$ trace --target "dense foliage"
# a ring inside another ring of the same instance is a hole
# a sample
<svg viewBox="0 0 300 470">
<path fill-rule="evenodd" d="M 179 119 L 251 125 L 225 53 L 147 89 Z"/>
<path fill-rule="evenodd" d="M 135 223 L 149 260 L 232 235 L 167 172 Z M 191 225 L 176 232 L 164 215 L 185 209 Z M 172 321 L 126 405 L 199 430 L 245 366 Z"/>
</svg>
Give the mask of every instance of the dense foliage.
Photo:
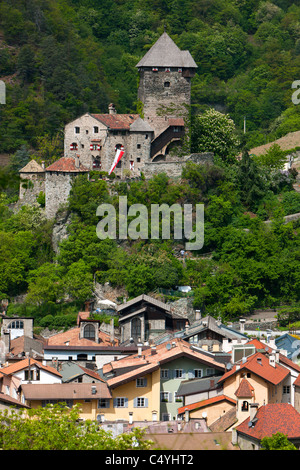
<svg viewBox="0 0 300 470">
<path fill-rule="evenodd" d="M 7 82 L 7 105 L 0 107 L 0 152 L 15 153 L 23 144 L 33 151 L 59 155 L 62 150 L 62 131 L 65 124 L 85 112 L 107 112 L 108 102 L 114 102 L 119 113 L 136 111 L 138 76 L 135 65 L 165 29 L 180 47 L 190 51 L 198 66 L 196 75 L 192 82 L 192 102 L 195 115 L 212 105 L 229 113 L 238 129 L 242 130 L 246 117 L 247 139 L 251 148 L 300 129 L 300 108 L 292 103 L 292 83 L 300 78 L 300 6 L 292 0 L 185 0 L 111 0 L 14 0 L 0 3 L 0 78 Z"/>
<path fill-rule="evenodd" d="M 0 412 L 0 446 L 1 450 L 54 450 L 58 451 L 69 450 L 112 450 L 116 451 L 121 450 L 145 450 L 150 448 L 151 442 L 143 438 L 143 431 L 137 427 L 133 432 L 126 434 L 121 434 L 115 438 L 109 433 L 100 428 L 96 421 L 87 421 L 79 423 L 79 408 L 77 404 L 70 409 L 62 403 L 57 405 L 49 405 L 35 409 L 31 409 L 26 412 L 22 410 L 18 411 L 13 409 Z"/>
</svg>

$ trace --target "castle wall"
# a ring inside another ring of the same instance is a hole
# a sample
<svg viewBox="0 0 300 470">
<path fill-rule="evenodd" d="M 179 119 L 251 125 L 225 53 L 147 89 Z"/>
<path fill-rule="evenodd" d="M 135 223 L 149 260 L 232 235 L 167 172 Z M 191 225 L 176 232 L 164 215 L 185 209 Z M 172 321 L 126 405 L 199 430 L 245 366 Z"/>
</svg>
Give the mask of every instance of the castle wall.
<svg viewBox="0 0 300 470">
<path fill-rule="evenodd" d="M 191 89 L 190 77 L 184 77 L 178 69 L 174 68 L 167 72 L 161 69 L 156 72 L 151 69 L 140 69 L 140 80 L 138 92 L 138 98 L 143 104 L 143 108 L 144 120 L 148 122 L 155 132 L 155 137 L 163 131 L 167 126 L 167 120 L 170 118 L 183 118 L 188 115 L 188 110 L 187 106 L 190 105 Z"/>
<path fill-rule="evenodd" d="M 46 217 L 49 219 L 55 217 L 56 213 L 61 205 L 66 203 L 71 189 L 72 183 L 72 178 L 71 174 L 63 172 L 46 172 L 45 190 L 46 202 Z"/>
<path fill-rule="evenodd" d="M 23 204 L 33 204 L 37 202 L 37 197 L 41 192 L 45 192 L 45 173 L 20 173 L 21 183 L 20 181 L 19 196 L 19 201 Z"/>
<path fill-rule="evenodd" d="M 167 161 L 149 162 L 144 164 L 143 172 L 146 179 L 150 179 L 155 175 L 161 173 L 166 173 L 170 178 L 179 177 L 181 176 L 182 170 L 188 161 L 189 162 L 200 164 L 206 164 L 204 163 L 213 164 L 213 153 L 207 152 L 206 153 L 192 154 L 187 157 L 183 157 L 180 159 Z"/>
</svg>

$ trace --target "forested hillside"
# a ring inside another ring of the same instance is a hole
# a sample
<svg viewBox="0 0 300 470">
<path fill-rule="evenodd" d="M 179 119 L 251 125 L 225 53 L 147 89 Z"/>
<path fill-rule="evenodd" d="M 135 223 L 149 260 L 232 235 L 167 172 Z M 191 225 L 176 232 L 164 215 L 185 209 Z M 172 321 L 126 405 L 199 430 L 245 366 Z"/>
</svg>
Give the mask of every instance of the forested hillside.
<svg viewBox="0 0 300 470">
<path fill-rule="evenodd" d="M 32 157 L 49 162 L 59 158 L 63 149 L 63 128 L 66 123 L 85 112 L 106 113 L 111 101 L 121 114 L 138 110 L 137 96 L 138 76 L 135 65 L 165 29 L 181 49 L 188 49 L 199 67 L 192 83 L 193 150 L 200 149 L 201 123 L 196 116 L 213 107 L 229 114 L 235 125 L 235 133 L 243 144 L 237 151 L 263 144 L 300 129 L 300 107 L 292 103 L 292 82 L 300 79 L 300 6 L 289 0 L 260 1 L 252 0 L 13 0 L 0 2 L 0 79 L 7 83 L 7 104 L 0 107 L 0 153 L 12 155 L 11 166 L 0 174 L 0 299 L 27 294 L 26 302 L 9 306 L 9 313 L 34 316 L 37 325 L 44 327 L 65 327 L 74 324 L 78 310 L 91 295 L 95 281 L 125 287 L 130 297 L 186 284 L 194 287 L 194 306 L 226 320 L 245 315 L 256 308 L 289 305 L 300 315 L 300 265 L 299 220 L 284 225 L 283 216 L 300 211 L 300 194 L 293 189 L 296 174 L 281 171 L 285 154 L 275 147 L 260 158 L 252 158 L 244 151 L 241 162 L 217 152 L 212 166 L 190 164 L 184 169 L 181 180 L 171 182 L 164 173 L 147 181 L 107 182 L 93 175 L 93 183 L 80 176 L 73 186 L 68 206 L 63 209 L 66 218 L 69 214 L 68 238 L 61 243 L 58 255 L 53 251 L 52 238 L 53 224 L 45 219 L 42 207 L 25 207 L 17 213 L 10 212 L 9 203 L 16 201 L 18 185 L 17 170 Z M 117 205 L 118 195 L 127 195 L 128 204 L 175 203 L 205 203 L 205 241 L 203 250 L 184 262 L 175 255 L 181 247 L 179 241 L 144 241 L 120 243 L 116 240 L 99 241 L 96 234 L 96 208 L 102 201 Z M 245 116 L 247 133 L 243 134 Z M 201 255 L 211 253 L 207 259 Z"/>
<path fill-rule="evenodd" d="M 61 151 L 63 125 L 85 112 L 107 112 L 108 102 L 114 102 L 119 112 L 123 113 L 136 110 L 138 76 L 135 65 L 163 31 L 164 27 L 180 48 L 189 50 L 198 65 L 198 72 L 193 80 L 192 95 L 193 110 L 195 114 L 211 104 L 229 112 L 238 129 L 243 129 L 244 116 L 247 124 L 247 138 L 251 148 L 299 129 L 300 119 L 300 107 L 292 104 L 291 82 L 300 78 L 300 6 L 291 0 L 262 1 L 258 0 L 30 0 L 1 1 L 0 10 L 0 78 L 7 82 L 7 106 L 1 106 L 0 131 L 0 152 L 15 152 L 22 144 L 44 152 Z"/>
</svg>

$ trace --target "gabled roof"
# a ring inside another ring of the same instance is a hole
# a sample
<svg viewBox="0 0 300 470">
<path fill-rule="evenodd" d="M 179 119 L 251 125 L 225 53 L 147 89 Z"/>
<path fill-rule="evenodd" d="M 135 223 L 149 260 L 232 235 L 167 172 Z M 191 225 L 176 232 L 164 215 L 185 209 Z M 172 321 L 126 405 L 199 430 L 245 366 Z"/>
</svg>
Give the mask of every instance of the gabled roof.
<svg viewBox="0 0 300 470">
<path fill-rule="evenodd" d="M 70 382 L 72 383 L 46 384 L 25 384 L 21 385 L 24 395 L 26 400 L 57 400 L 61 402 L 72 399 L 77 400 L 88 399 L 111 398 L 111 394 L 106 384 L 101 382 L 97 383 L 76 383 Z M 91 393 L 94 388 L 95 393 Z"/>
<path fill-rule="evenodd" d="M 113 130 L 130 130 L 132 124 L 139 118 L 140 118 L 139 114 L 91 114 L 92 118 L 93 117 L 102 123 L 110 129 Z"/>
<path fill-rule="evenodd" d="M 60 371 L 62 375 L 62 379 L 63 383 L 70 382 L 83 375 L 87 375 L 98 381 L 104 382 L 102 378 L 100 377 L 98 373 L 93 370 L 84 367 L 77 364 L 73 362 L 63 362 Z"/>
<path fill-rule="evenodd" d="M 169 312 L 171 311 L 171 309 L 169 305 L 164 303 L 145 294 L 143 294 L 117 307 L 118 312 L 122 312 L 125 309 L 134 305 L 135 304 L 139 303 L 140 301 L 144 301 L 149 303 Z"/>
<path fill-rule="evenodd" d="M 175 339 L 170 342 L 166 342 L 156 346 L 154 352 L 152 347 L 147 348 L 142 351 L 142 355 L 136 355 L 106 364 L 104 371 L 114 372 L 115 369 L 126 368 L 130 367 L 132 369 L 125 373 L 106 380 L 110 387 L 115 387 L 133 380 L 138 377 L 141 377 L 156 370 L 161 366 L 181 357 L 183 357 L 197 361 L 223 372 L 225 370 L 225 366 L 214 359 L 193 349 L 192 345 L 180 339 Z"/>
<path fill-rule="evenodd" d="M 215 376 L 210 376 L 182 381 L 179 386 L 177 393 L 180 396 L 185 396 L 203 392 L 210 390 L 214 390 L 218 387 L 217 383 L 221 375 Z"/>
<path fill-rule="evenodd" d="M 253 344 L 257 350 L 259 349 L 263 349 L 268 353 L 270 353 L 277 350 L 274 349 L 270 346 L 258 340 L 259 339 L 254 338 L 245 344 Z M 295 371 L 300 372 L 300 366 L 287 357 L 283 354 L 279 353 L 279 362 L 285 365 L 290 368 L 294 369 Z"/>
<path fill-rule="evenodd" d="M 219 383 L 224 382 L 226 379 L 239 372 L 245 370 L 252 372 L 262 378 L 268 382 L 272 383 L 273 385 L 277 385 L 283 381 L 290 373 L 288 369 L 275 362 L 275 366 L 270 365 L 268 356 L 262 353 L 258 352 L 248 357 L 245 362 L 241 362 L 240 364 L 235 364 L 230 371 L 227 372 L 220 378 Z"/>
<path fill-rule="evenodd" d="M 239 425 L 236 429 L 238 433 L 241 433 L 256 439 L 260 440 L 264 437 L 269 437 L 278 432 L 285 434 L 289 440 L 290 439 L 300 438 L 300 415 L 292 405 L 285 403 L 275 403 L 262 406 L 257 410 L 255 423 L 249 425 L 250 418 L 249 417 Z"/>
<path fill-rule="evenodd" d="M 27 165 L 18 171 L 21 173 L 42 173 L 46 170 L 33 159 L 32 159 Z"/>
<path fill-rule="evenodd" d="M 83 165 L 79 161 L 79 167 L 76 167 L 75 163 L 75 159 L 71 157 L 63 157 L 58 160 L 46 168 L 46 172 L 50 171 L 61 172 L 78 173 L 83 172 L 87 172 L 90 170 Z"/>
<path fill-rule="evenodd" d="M 254 389 L 253 387 L 247 379 L 243 378 L 241 381 L 239 386 L 235 393 L 235 395 L 239 398 L 252 398 L 254 395 Z"/>
<path fill-rule="evenodd" d="M 190 68 L 197 68 L 197 66 L 189 51 L 181 51 L 172 39 L 168 35 L 165 31 L 148 51 L 142 59 L 138 63 L 135 67 L 167 67 Z"/>
<path fill-rule="evenodd" d="M 63 332 L 58 333 L 48 338 L 48 342 L 47 346 L 59 346 L 68 345 L 69 347 L 76 346 L 83 346 L 81 347 L 88 346 L 111 346 L 110 335 L 99 330 L 99 343 L 85 338 L 79 338 L 80 328 L 73 328 Z M 118 345 L 118 340 L 114 339 L 115 345 Z"/>
<path fill-rule="evenodd" d="M 18 372 L 28 368 L 31 366 L 31 368 L 34 364 L 37 368 L 42 369 L 50 373 L 58 376 L 61 377 L 61 374 L 54 368 L 50 366 L 43 365 L 42 363 L 32 358 L 26 358 L 8 366 L 4 367 L 0 369 L 0 377 L 6 375 L 12 375 Z"/>
<path fill-rule="evenodd" d="M 209 330 L 214 332 L 225 338 L 234 339 L 238 338 L 245 339 L 248 337 L 239 331 L 234 330 L 228 327 L 217 320 L 213 316 L 208 315 L 193 323 L 189 328 L 187 333 L 183 335 L 187 338 L 195 335 L 205 330 Z"/>
<path fill-rule="evenodd" d="M 210 405 L 214 405 L 216 403 L 223 402 L 221 401 L 226 401 L 234 405 L 236 405 L 236 400 L 233 399 L 225 395 L 220 395 L 191 404 L 183 406 L 179 408 L 178 409 L 178 414 L 181 414 L 188 410 L 190 411 L 203 408 Z"/>
</svg>

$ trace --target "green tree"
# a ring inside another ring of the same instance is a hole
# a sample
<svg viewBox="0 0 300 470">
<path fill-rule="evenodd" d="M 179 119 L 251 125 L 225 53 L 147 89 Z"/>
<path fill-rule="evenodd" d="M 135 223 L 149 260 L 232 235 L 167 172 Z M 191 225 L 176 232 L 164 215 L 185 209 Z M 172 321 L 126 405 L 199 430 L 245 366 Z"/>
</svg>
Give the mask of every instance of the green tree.
<svg viewBox="0 0 300 470">
<path fill-rule="evenodd" d="M 55 405 L 48 405 L 43 408 L 31 409 L 24 413 L 24 411 L 8 410 L 0 412 L 0 449 L 5 450 L 99 450 L 148 450 L 152 442 L 143 438 L 144 434 L 140 429 L 136 428 L 133 432 L 126 434 L 122 434 L 115 438 L 110 434 L 100 428 L 97 422 L 88 420 L 81 423 L 78 422 L 80 417 L 79 406 L 76 405 L 70 409 L 62 403 Z"/>
<path fill-rule="evenodd" d="M 297 449 L 294 444 L 290 442 L 285 434 L 278 432 L 270 437 L 264 437 L 261 441 L 261 449 L 264 450 L 297 450 Z"/>
</svg>

